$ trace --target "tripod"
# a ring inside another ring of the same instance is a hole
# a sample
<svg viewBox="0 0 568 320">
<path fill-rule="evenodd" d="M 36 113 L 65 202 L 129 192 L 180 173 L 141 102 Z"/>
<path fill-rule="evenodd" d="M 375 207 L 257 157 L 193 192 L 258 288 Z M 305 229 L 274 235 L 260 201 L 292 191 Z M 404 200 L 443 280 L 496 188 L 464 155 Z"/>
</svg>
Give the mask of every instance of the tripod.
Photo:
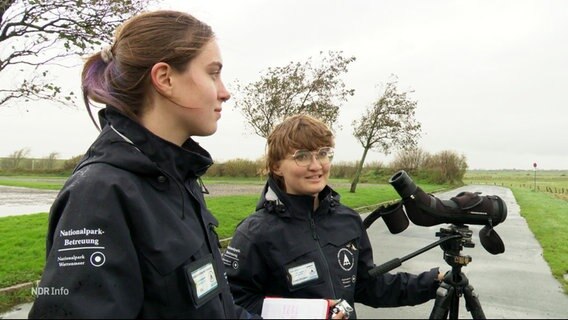
<svg viewBox="0 0 568 320">
<path fill-rule="evenodd" d="M 395 258 L 379 266 L 377 266 L 369 271 L 370 276 L 374 277 L 387 272 L 399 266 L 405 261 L 410 259 L 438 245 L 444 250 L 444 260 L 453 268 L 447 272 L 437 291 L 434 306 L 429 319 L 446 319 L 449 313 L 450 319 L 458 319 L 459 313 L 459 298 L 463 295 L 466 301 L 466 308 L 472 315 L 474 319 L 486 319 L 478 298 L 474 290 L 466 276 L 461 272 L 461 268 L 473 260 L 468 256 L 464 256 L 460 255 L 460 251 L 465 247 L 474 247 L 474 244 L 471 240 L 472 232 L 467 225 L 457 225 L 453 224 L 446 228 L 442 228 L 435 234 L 441 239 L 427 246 L 401 258 Z"/>
<path fill-rule="evenodd" d="M 453 268 L 445 276 L 437 291 L 434 306 L 430 315 L 430 319 L 447 319 L 449 314 L 449 319 L 458 319 L 459 313 L 459 299 L 463 294 L 466 304 L 466 308 L 472 315 L 473 319 L 486 319 L 477 295 L 466 276 L 461 272 L 461 268 L 471 262 L 471 257 L 459 255 L 463 247 L 473 247 L 474 245 L 471 241 L 471 231 L 466 225 L 452 225 L 447 229 L 441 228 L 439 233 L 435 233 L 438 237 L 449 240 L 440 244 L 444 252 L 444 260 Z"/>
</svg>

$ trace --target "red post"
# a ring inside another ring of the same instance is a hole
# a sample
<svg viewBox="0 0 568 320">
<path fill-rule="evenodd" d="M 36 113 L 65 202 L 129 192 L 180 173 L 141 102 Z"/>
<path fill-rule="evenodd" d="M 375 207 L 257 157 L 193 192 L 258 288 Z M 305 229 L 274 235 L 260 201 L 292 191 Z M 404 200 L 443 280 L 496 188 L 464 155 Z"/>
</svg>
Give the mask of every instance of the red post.
<svg viewBox="0 0 568 320">
<path fill-rule="evenodd" d="M 536 191 L 536 175 L 537 163 L 535 162 L 533 163 L 534 171 L 534 191 Z"/>
</svg>

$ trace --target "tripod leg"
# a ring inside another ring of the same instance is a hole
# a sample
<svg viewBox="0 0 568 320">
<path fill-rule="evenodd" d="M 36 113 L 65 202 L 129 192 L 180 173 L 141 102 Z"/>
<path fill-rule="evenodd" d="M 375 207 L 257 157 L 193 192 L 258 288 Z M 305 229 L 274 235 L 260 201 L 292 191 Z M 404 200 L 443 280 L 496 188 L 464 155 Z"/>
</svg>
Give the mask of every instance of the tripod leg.
<svg viewBox="0 0 568 320">
<path fill-rule="evenodd" d="M 459 317 L 459 299 L 461 295 L 461 292 L 459 292 L 459 288 L 454 288 L 453 297 L 451 298 L 451 302 L 449 315 L 449 319 L 458 319 Z"/>
<path fill-rule="evenodd" d="M 436 296 L 434 305 L 432 311 L 430 315 L 430 319 L 446 319 L 449 311 L 450 304 L 455 293 L 455 289 L 447 283 L 442 282 L 436 292 Z"/>
<path fill-rule="evenodd" d="M 464 288 L 464 295 L 466 303 L 466 307 L 469 312 L 471 313 L 473 318 L 476 319 L 486 319 L 477 295 L 474 291 L 474 288 L 470 285 L 469 285 Z"/>
</svg>

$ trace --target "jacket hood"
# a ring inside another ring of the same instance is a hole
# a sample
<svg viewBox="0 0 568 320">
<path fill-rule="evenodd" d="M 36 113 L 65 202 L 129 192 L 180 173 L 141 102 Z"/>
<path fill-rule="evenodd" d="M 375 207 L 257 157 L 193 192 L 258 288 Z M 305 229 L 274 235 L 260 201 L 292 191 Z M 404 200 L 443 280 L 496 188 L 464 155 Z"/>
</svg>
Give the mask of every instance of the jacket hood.
<svg viewBox="0 0 568 320">
<path fill-rule="evenodd" d="M 315 197 L 307 195 L 292 195 L 284 192 L 273 178 L 269 177 L 261 195 L 259 202 L 257 204 L 256 211 L 264 208 L 269 212 L 285 217 L 305 219 L 309 218 L 308 213 L 314 212 L 313 208 Z M 340 195 L 327 185 L 318 195 L 320 202 L 319 206 L 316 212 L 333 212 L 333 209 L 340 204 Z"/>
<path fill-rule="evenodd" d="M 213 163 L 210 154 L 191 138 L 186 141 L 181 147 L 176 145 L 157 136 L 138 123 L 129 118 L 113 107 L 109 106 L 98 112 L 102 130 L 99 136 L 91 146 L 76 170 L 88 164 L 99 162 L 104 163 L 139 174 L 150 175 L 156 174 L 163 170 L 175 175 L 183 180 L 190 177 L 201 177 Z"/>
</svg>

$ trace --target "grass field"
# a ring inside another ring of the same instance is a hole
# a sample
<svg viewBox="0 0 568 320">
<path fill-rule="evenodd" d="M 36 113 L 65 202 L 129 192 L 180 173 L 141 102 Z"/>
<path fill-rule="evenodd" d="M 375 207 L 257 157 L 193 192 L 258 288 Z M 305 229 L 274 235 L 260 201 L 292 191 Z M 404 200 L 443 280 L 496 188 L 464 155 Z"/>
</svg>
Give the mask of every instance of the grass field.
<svg viewBox="0 0 568 320">
<path fill-rule="evenodd" d="M 464 178 L 464 183 L 469 184 L 492 184 L 512 188 L 516 188 L 527 189 L 550 193 L 561 199 L 568 200 L 568 170 L 531 171 L 525 170 L 503 170 L 499 171 L 493 170 L 473 170 L 467 172 Z"/>
<path fill-rule="evenodd" d="M 469 171 L 463 181 L 467 184 L 491 184 L 505 186 L 511 188 L 521 208 L 521 214 L 526 220 L 531 230 L 543 248 L 544 257 L 550 266 L 553 274 L 568 292 L 568 284 L 563 278 L 568 272 L 568 198 L 561 190 L 568 190 L 568 171 L 537 172 L 537 186 L 542 187 L 534 190 L 534 171 Z M 47 226 L 47 214 L 41 213 L 23 216 L 0 218 L 0 288 L 24 282 L 39 280 L 43 268 L 45 252 L 45 237 Z M 221 239 L 230 237 L 236 226 L 241 220 L 253 211 L 258 198 L 257 194 L 217 197 L 207 199 L 208 206 L 220 222 L 218 233 Z M 387 201 L 395 200 L 399 198 L 393 188 L 386 184 L 359 184 L 356 194 L 348 193 L 348 187 L 335 188 L 342 196 L 343 203 L 354 208 L 361 208 Z M 12 185 L 59 190 L 65 178 L 51 178 L 47 181 L 40 178 L 26 177 L 0 177 L 0 185 Z M 0 294 L 0 314 L 19 302 L 31 301 L 30 288 Z M 263 184 L 258 178 L 245 179 L 206 179 L 206 184 L 210 185 L 215 183 L 232 184 Z M 427 192 L 440 191 L 448 186 L 430 185 L 416 182 Z"/>
</svg>

